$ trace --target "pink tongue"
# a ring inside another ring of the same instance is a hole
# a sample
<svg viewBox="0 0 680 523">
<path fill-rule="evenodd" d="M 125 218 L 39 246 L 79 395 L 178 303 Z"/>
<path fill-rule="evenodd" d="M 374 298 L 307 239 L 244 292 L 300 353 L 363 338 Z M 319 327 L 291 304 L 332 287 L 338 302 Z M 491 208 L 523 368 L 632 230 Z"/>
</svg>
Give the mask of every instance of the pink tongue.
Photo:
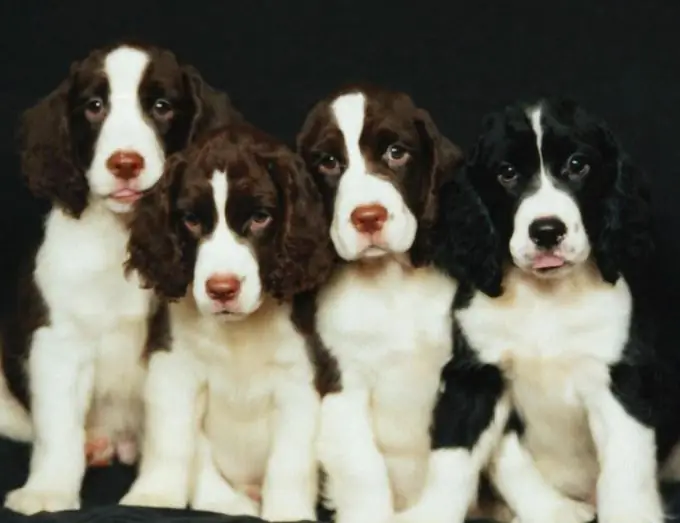
<svg viewBox="0 0 680 523">
<path fill-rule="evenodd" d="M 533 261 L 533 268 L 536 269 L 554 268 L 562 266 L 565 263 L 563 259 L 557 256 L 549 254 L 541 254 L 536 257 Z"/>
</svg>

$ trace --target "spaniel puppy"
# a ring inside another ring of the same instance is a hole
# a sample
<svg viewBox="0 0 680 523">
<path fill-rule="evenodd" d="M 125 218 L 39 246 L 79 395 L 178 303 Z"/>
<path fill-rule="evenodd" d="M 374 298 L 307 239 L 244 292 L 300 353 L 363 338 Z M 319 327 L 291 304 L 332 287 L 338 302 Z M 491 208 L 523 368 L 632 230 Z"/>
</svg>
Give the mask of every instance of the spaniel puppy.
<svg viewBox="0 0 680 523">
<path fill-rule="evenodd" d="M 458 441 L 464 432 L 471 457 L 484 442 L 482 436 L 492 422 L 506 427 L 489 468 L 492 482 L 522 523 L 578 523 L 592 520 L 595 500 L 600 523 L 660 523 L 664 520 L 656 479 L 655 408 L 653 398 L 656 376 L 648 281 L 652 247 L 648 192 L 641 174 L 634 168 L 606 125 L 569 100 L 545 99 L 533 105 L 515 105 L 487 118 L 481 135 L 469 156 L 462 182 L 441 191 L 442 221 L 437 233 L 436 264 L 475 286 L 460 285 L 455 302 L 456 341 L 453 360 L 445 369 L 436 436 L 442 442 Z M 464 418 L 467 410 L 459 405 L 474 405 L 475 415 Z M 497 408 L 509 400 L 513 410 Z"/>
<path fill-rule="evenodd" d="M 460 150 L 441 135 L 427 112 L 415 105 L 408 95 L 375 87 L 348 87 L 324 99 L 311 110 L 298 137 L 299 150 L 321 189 L 330 221 L 330 235 L 340 264 L 317 298 L 316 327 L 321 340 L 333 356 L 338 368 L 336 384 L 323 399 L 318 453 L 327 477 L 327 499 L 336 511 L 338 523 L 382 522 L 391 518 L 394 511 L 406 508 L 418 498 L 425 479 L 430 449 L 430 424 L 440 379 L 440 371 L 451 355 L 450 309 L 456 285 L 453 280 L 430 266 L 430 235 L 436 213 L 436 192 L 461 158 Z"/>
<path fill-rule="evenodd" d="M 68 76 L 57 89 L 24 113 L 21 123 L 22 169 L 28 186 L 36 197 L 35 211 L 43 213 L 41 218 L 2 212 L 3 228 L 33 224 L 26 235 L 10 235 L 13 244 L 4 246 L 3 266 L 11 276 L 4 284 L 0 322 L 2 369 L 8 390 L 31 411 L 35 439 L 28 480 L 23 487 L 8 494 L 5 506 L 23 513 L 71 509 L 79 506 L 79 490 L 86 465 L 84 428 L 88 428 L 93 461 L 109 460 L 115 452 L 128 464 L 136 459 L 136 437 L 142 420 L 141 385 L 144 373 L 146 344 L 163 322 L 163 310 L 158 309 L 150 291 L 141 289 L 136 275 L 125 276 L 123 268 L 128 237 L 127 221 L 134 202 L 161 178 L 165 156 L 182 148 L 211 126 L 239 117 L 226 96 L 208 87 L 193 67 L 179 64 L 171 52 L 156 48 L 133 45 L 118 45 L 96 51 L 72 65 Z"/>
<path fill-rule="evenodd" d="M 132 220 L 129 263 L 159 295 L 169 300 L 169 344 L 151 356 L 146 392 L 147 424 L 139 477 L 122 504 L 191 508 L 231 514 L 259 515 L 270 521 L 314 520 L 317 491 L 317 464 L 314 449 L 320 400 L 315 384 L 315 363 L 321 361 L 304 317 L 294 313 L 293 303 L 327 279 L 333 262 L 321 198 L 301 160 L 282 144 L 247 124 L 220 129 L 202 143 L 171 159 L 164 180 L 141 201 Z"/>
</svg>

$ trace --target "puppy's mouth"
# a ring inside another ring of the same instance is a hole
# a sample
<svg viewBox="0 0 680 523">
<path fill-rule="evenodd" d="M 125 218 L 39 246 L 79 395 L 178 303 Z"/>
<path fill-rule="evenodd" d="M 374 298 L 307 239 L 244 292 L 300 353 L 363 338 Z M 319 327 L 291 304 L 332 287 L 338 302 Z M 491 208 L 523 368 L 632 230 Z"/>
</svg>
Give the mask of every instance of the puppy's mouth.
<svg viewBox="0 0 680 523">
<path fill-rule="evenodd" d="M 538 273 L 543 274 L 556 271 L 570 264 L 564 257 L 555 253 L 547 252 L 542 253 L 538 253 L 532 260 L 531 265 L 532 270 Z"/>
<path fill-rule="evenodd" d="M 142 197 L 143 193 L 142 191 L 139 191 L 128 188 L 124 188 L 113 192 L 108 197 L 115 201 L 122 203 L 134 203 Z"/>
</svg>

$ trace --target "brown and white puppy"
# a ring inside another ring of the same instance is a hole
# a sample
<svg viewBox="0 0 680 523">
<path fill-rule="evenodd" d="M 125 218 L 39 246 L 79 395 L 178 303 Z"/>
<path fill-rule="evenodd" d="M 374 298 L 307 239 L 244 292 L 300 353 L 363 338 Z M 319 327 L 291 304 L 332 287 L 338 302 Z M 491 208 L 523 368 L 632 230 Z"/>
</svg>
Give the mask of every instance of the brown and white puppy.
<svg viewBox="0 0 680 523">
<path fill-rule="evenodd" d="M 156 310 L 152 292 L 141 289 L 135 275 L 126 278 L 123 268 L 128 237 L 127 217 L 135 201 L 161 178 L 165 156 L 182 148 L 211 126 L 240 118 L 226 96 L 208 87 L 193 67 L 179 64 L 172 52 L 152 47 L 120 45 L 94 51 L 71 67 L 68 76 L 53 92 L 24 113 L 21 122 L 22 168 L 28 187 L 44 204 L 45 213 L 26 234 L 13 234 L 11 245 L 3 245 L 3 266 L 12 277 L 4 281 L 0 323 L 2 368 L 7 387 L 3 394 L 3 404 L 17 399 L 31 412 L 32 426 L 14 410 L 2 410 L 24 426 L 21 435 L 7 427 L 6 435 L 35 440 L 29 478 L 23 487 L 8 494 L 5 506 L 23 513 L 77 508 L 85 466 L 85 427 L 90 433 L 94 460 L 109 460 L 115 452 L 124 462 L 136 461 L 136 439 L 142 420 L 141 391 L 148 326 L 162 320 L 162 310 Z M 2 209 L 2 228 L 9 228 L 30 218 L 12 216 Z"/>
<path fill-rule="evenodd" d="M 141 200 L 132 222 L 129 263 L 160 296 L 170 300 L 170 347 L 151 356 L 146 390 L 147 424 L 139 478 L 121 503 L 133 505 L 184 507 L 230 514 L 258 515 L 270 521 L 314 520 L 317 491 L 317 464 L 314 449 L 320 400 L 315 384 L 315 356 L 306 336 L 293 319 L 293 298 L 315 288 L 328 277 L 333 261 L 321 197 L 300 158 L 281 143 L 247 124 L 218 129 L 208 140 L 172 158 L 163 181 Z"/>
<path fill-rule="evenodd" d="M 338 257 L 342 260 L 328 284 L 320 290 L 317 301 L 317 329 L 322 341 L 337 361 L 340 376 L 336 388 L 323 398 L 318 453 L 327 477 L 327 499 L 336 511 L 338 523 L 379 523 L 391 519 L 394 510 L 404 510 L 417 500 L 424 485 L 430 451 L 430 425 L 439 385 L 440 371 L 451 355 L 451 330 L 450 310 L 457 283 L 430 266 L 429 242 L 436 211 L 436 191 L 462 158 L 459 149 L 440 134 L 427 111 L 417 107 L 408 95 L 375 87 L 351 87 L 340 91 L 319 102 L 310 112 L 298 137 L 298 148 L 323 193 L 330 220 L 330 234 Z"/>
</svg>

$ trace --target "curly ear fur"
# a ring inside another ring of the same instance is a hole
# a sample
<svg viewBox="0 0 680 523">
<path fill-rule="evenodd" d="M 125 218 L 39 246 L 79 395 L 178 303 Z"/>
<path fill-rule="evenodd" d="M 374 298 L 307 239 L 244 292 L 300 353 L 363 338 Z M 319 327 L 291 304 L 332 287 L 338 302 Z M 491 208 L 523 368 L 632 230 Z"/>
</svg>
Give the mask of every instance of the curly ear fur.
<svg viewBox="0 0 680 523">
<path fill-rule="evenodd" d="M 212 129 L 228 124 L 242 122 L 244 117 L 233 106 L 230 99 L 226 93 L 216 90 L 206 83 L 196 68 L 190 65 L 186 65 L 181 68 L 193 96 L 195 107 L 195 113 L 192 121 L 190 133 L 187 139 L 187 143 L 193 142 Z"/>
<path fill-rule="evenodd" d="M 263 278 L 267 291 L 277 299 L 289 299 L 302 292 L 315 289 L 329 277 L 334 261 L 334 257 L 329 234 L 329 226 L 324 210 L 321 196 L 311 176 L 307 171 L 301 158 L 295 154 L 294 160 L 287 157 L 278 160 L 270 170 L 276 185 L 282 193 L 284 204 L 283 222 L 278 232 L 276 254 L 269 262 L 272 265 L 263 267 Z"/>
<path fill-rule="evenodd" d="M 608 145 L 614 151 L 615 163 L 612 167 L 616 170 L 615 180 L 598 213 L 601 217 L 601 225 L 591 240 L 593 244 L 593 256 L 604 280 L 614 285 L 621 273 L 627 280 L 642 278 L 647 271 L 653 255 L 654 247 L 652 231 L 651 198 L 649 184 L 646 176 L 633 165 L 609 130 L 601 125 Z"/>
<path fill-rule="evenodd" d="M 71 67 L 71 74 L 55 90 L 21 115 L 19 124 L 18 135 L 21 157 L 22 172 L 29 188 L 35 196 L 47 199 L 60 206 L 68 213 L 77 218 L 81 215 L 87 205 L 89 186 L 83 171 L 73 160 L 68 115 L 68 96 L 74 74 L 78 67 L 77 61 Z"/>
<path fill-rule="evenodd" d="M 144 288 L 152 288 L 159 295 L 172 300 L 183 297 L 192 278 L 193 264 L 192 251 L 189 247 L 190 240 L 172 203 L 176 201 L 176 193 L 187 165 L 181 154 L 175 154 L 167 160 L 164 174 L 159 182 L 137 202 L 131 219 L 128 246 L 128 258 L 125 264 L 126 273 L 137 270 Z"/>
<path fill-rule="evenodd" d="M 482 138 L 472 150 L 465 169 L 458 171 L 441 189 L 439 195 L 439 217 L 434 234 L 434 264 L 448 274 L 462 282 L 470 284 L 491 297 L 496 297 L 502 295 L 502 251 L 499 237 L 486 207 L 477 193 L 469 178 L 473 173 L 475 164 L 479 161 Z"/>
<path fill-rule="evenodd" d="M 463 159 L 463 154 L 459 147 L 454 144 L 439 132 L 429 113 L 422 109 L 418 109 L 416 116 L 416 126 L 421 136 L 424 152 L 430 158 L 428 178 L 422 186 L 422 191 L 419 197 L 422 207 L 417 210 L 418 228 L 414 243 L 410 251 L 411 261 L 414 267 L 423 266 L 431 261 L 431 233 L 437 217 L 437 195 L 441 188 L 452 175 Z"/>
</svg>

